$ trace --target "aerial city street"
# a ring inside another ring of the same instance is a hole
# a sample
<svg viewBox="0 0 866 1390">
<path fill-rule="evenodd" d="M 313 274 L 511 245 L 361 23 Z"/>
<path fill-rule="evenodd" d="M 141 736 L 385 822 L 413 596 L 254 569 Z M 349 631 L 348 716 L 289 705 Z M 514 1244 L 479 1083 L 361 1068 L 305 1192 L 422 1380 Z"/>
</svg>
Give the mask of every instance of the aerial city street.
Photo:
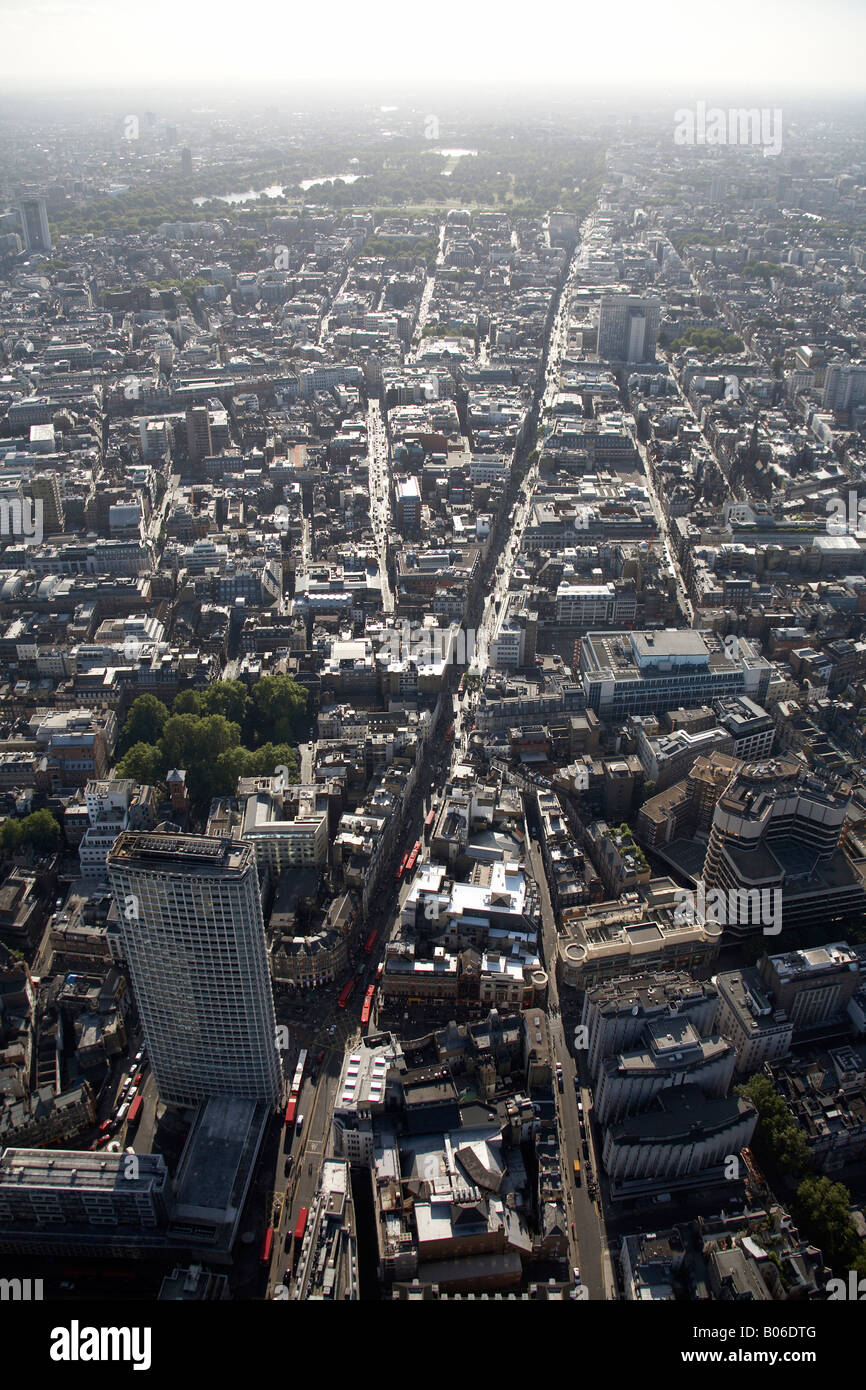
<svg viewBox="0 0 866 1390">
<path fill-rule="evenodd" d="M 6 96 L 0 128 L 0 1289 L 3 1299 L 54 1303 L 60 1361 L 78 1359 L 82 1323 L 107 1302 L 263 1304 L 279 1329 L 282 1303 L 596 1302 L 609 1336 L 635 1305 L 690 1305 L 676 1359 L 734 1302 L 777 1306 L 765 1315 L 783 1340 L 826 1302 L 865 1296 L 866 1237 L 866 128 L 861 101 L 716 102 L 714 86 L 686 101 L 451 87 L 438 101 L 395 84 L 327 100 L 315 85 L 247 91 L 147 86 L 144 56 L 122 90 Z M 817 1353 L 740 1330 L 736 1359 L 814 1360 Z"/>
</svg>

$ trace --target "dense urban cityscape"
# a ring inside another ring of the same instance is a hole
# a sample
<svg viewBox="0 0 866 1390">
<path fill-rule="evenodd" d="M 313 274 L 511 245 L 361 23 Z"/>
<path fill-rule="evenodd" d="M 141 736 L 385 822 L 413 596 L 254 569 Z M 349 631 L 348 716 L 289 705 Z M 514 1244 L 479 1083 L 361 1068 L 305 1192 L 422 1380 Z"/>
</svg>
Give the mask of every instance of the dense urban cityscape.
<svg viewBox="0 0 866 1390">
<path fill-rule="evenodd" d="M 866 133 L 862 109 L 654 103 L 635 109 L 369 100 L 338 107 L 168 98 L 126 112 L 120 97 L 99 104 L 6 102 L 0 134 L 0 1270 L 3 1299 L 82 1307 L 122 1300 L 125 1321 L 148 1322 L 143 1304 L 446 1301 L 683 1304 L 706 1332 L 725 1303 L 770 1303 L 775 1330 L 822 1303 L 866 1297 L 866 1204 Z"/>
</svg>

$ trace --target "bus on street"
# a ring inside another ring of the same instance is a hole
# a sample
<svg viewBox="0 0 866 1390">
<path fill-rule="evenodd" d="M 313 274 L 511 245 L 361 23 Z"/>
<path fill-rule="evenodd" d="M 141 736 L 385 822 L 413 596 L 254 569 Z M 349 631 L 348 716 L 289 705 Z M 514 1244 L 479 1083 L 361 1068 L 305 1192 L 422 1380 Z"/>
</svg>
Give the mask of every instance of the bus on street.
<svg viewBox="0 0 866 1390">
<path fill-rule="evenodd" d="M 361 1014 L 361 1022 L 362 1026 L 369 1025 L 375 992 L 375 984 L 371 984 L 366 991 Z"/>
</svg>

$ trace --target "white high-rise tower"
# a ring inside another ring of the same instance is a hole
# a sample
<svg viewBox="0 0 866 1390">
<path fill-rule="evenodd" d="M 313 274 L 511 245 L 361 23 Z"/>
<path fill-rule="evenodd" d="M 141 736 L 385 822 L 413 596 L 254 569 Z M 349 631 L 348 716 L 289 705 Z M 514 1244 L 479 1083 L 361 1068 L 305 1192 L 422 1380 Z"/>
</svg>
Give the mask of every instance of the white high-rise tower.
<svg viewBox="0 0 866 1390">
<path fill-rule="evenodd" d="M 128 964 L 148 1051 L 160 1095 L 164 1102 L 188 1107 L 217 1094 L 279 1102 L 282 1077 L 256 862 L 252 848 L 229 839 L 158 832 L 123 832 L 107 856 L 108 877 L 118 906 L 122 952 Z"/>
</svg>

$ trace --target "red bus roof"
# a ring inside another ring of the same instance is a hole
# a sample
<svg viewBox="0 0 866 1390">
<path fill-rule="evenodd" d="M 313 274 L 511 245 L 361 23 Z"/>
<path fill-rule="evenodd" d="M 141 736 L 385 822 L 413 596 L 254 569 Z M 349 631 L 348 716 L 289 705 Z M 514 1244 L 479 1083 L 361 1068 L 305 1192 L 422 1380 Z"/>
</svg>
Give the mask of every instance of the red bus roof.
<svg viewBox="0 0 866 1390">
<path fill-rule="evenodd" d="M 287 1105 L 285 1115 L 285 1121 L 286 1125 L 290 1125 L 294 1123 L 297 1102 L 296 1098 L 291 1098 Z"/>
<path fill-rule="evenodd" d="M 366 941 L 364 949 L 365 954 L 371 954 L 373 950 L 378 937 L 378 930 L 374 929 L 370 933 Z"/>
<path fill-rule="evenodd" d="M 369 1022 L 372 1009 L 373 1000 L 375 993 L 375 985 L 371 984 L 367 989 L 364 1000 L 361 1016 L 361 1023 L 366 1024 Z"/>
<path fill-rule="evenodd" d="M 432 807 L 425 819 L 425 826 L 432 827 L 435 819 L 435 811 Z"/>
<path fill-rule="evenodd" d="M 297 1241 L 302 1240 L 306 1229 L 308 1214 L 308 1208 L 302 1207 L 299 1211 L 293 1239 Z"/>
<path fill-rule="evenodd" d="M 263 1241 L 260 1260 L 264 1263 L 269 1261 L 273 1244 L 274 1231 L 273 1226 L 269 1226 L 266 1231 Z"/>
<path fill-rule="evenodd" d="M 138 1120 L 143 1103 L 143 1098 L 139 1095 L 134 1098 L 129 1110 L 127 1120 L 127 1125 L 132 1125 Z"/>
</svg>

